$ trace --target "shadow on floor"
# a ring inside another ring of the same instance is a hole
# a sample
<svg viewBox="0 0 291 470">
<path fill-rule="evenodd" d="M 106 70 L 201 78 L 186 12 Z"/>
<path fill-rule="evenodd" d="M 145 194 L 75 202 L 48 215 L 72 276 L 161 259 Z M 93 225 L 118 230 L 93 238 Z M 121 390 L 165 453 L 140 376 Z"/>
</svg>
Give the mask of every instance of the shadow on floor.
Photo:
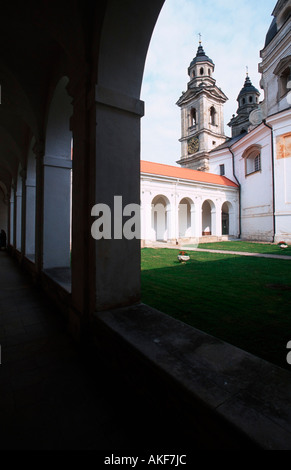
<svg viewBox="0 0 291 470">
<path fill-rule="evenodd" d="M 187 437 L 187 430 L 181 430 L 171 418 L 163 415 L 149 403 L 141 402 L 133 390 L 129 389 L 122 381 L 122 377 L 112 373 L 102 361 L 92 356 L 92 350 L 76 346 L 66 332 L 66 326 L 63 319 L 46 297 L 32 285 L 30 278 L 19 269 L 11 258 L 4 252 L 0 252 L 0 343 L 1 347 L 0 388 L 1 392 L 0 409 L 1 418 L 0 423 L 1 433 L 0 446 L 1 450 L 120 450 L 125 449 L 150 450 L 185 444 Z"/>
</svg>

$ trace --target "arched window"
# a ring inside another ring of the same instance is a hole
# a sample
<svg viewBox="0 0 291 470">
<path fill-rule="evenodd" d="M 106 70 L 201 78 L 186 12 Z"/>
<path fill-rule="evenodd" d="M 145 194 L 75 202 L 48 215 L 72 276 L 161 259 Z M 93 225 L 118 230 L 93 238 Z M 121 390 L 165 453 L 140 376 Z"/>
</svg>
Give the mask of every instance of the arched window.
<svg viewBox="0 0 291 470">
<path fill-rule="evenodd" d="M 211 71 L 212 70 L 208 69 L 208 75 L 211 76 Z"/>
<path fill-rule="evenodd" d="M 216 111 L 213 105 L 210 109 L 210 124 L 212 125 L 216 125 Z"/>
<path fill-rule="evenodd" d="M 249 102 L 252 103 L 253 101 L 253 97 L 251 95 L 249 98 Z"/>
<path fill-rule="evenodd" d="M 251 174 L 257 172 L 261 171 L 261 147 L 258 145 L 254 145 L 248 149 L 244 152 L 243 157 L 245 160 L 245 170 L 246 176 Z"/>
<path fill-rule="evenodd" d="M 200 75 L 204 75 L 204 70 L 202 66 L 200 69 Z"/>
<path fill-rule="evenodd" d="M 192 108 L 190 112 L 190 127 L 196 126 L 197 122 L 197 113 L 195 108 Z"/>
</svg>

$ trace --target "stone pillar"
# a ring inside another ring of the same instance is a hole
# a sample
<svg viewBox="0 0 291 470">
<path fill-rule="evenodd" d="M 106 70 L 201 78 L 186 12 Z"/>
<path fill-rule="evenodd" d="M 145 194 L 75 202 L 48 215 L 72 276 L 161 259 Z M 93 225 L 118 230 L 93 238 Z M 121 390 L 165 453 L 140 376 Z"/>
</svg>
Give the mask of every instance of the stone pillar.
<svg viewBox="0 0 291 470">
<path fill-rule="evenodd" d="M 211 207 L 211 235 L 214 236 L 221 236 L 222 229 L 221 228 L 222 224 L 221 223 L 221 211 L 218 211 L 215 206 L 213 207 Z M 220 232 L 219 230 L 220 228 Z"/>
<path fill-rule="evenodd" d="M 71 230 L 70 226 L 71 220 L 70 214 L 71 208 L 70 193 L 72 164 L 70 160 L 45 155 L 44 160 L 44 218 L 43 231 L 43 269 L 59 267 L 70 267 L 70 234 Z"/>
<path fill-rule="evenodd" d="M 175 205 L 175 233 L 174 231 L 175 235 L 174 238 L 176 243 L 176 240 L 179 240 L 180 236 L 180 214 L 181 216 L 180 212 L 181 212 L 180 206 L 177 202 L 177 200 L 176 198 Z"/>
<path fill-rule="evenodd" d="M 45 153 L 43 163 L 43 208 L 44 212 L 43 225 L 43 269 L 58 268 L 70 268 L 70 246 L 71 224 L 71 178 L 72 162 L 71 158 L 72 154 L 71 150 L 72 146 L 72 134 L 70 130 L 70 120 L 73 110 L 70 96 L 67 91 L 68 82 L 68 78 L 64 76 L 58 81 L 56 86 L 49 106 L 45 138 Z"/>
<path fill-rule="evenodd" d="M 221 201 L 217 201 L 216 204 L 215 209 L 212 209 L 211 213 L 213 214 L 212 219 L 212 223 L 213 225 L 213 220 L 215 220 L 215 225 L 213 228 L 213 235 L 220 237 L 222 236 L 222 205 Z"/>
<path fill-rule="evenodd" d="M 194 217 L 194 238 L 198 238 L 202 237 L 202 202 L 200 198 L 195 198 L 194 211 L 194 213 L 192 212 L 193 208 L 191 211 L 191 222 L 192 220 L 192 214 Z"/>
<path fill-rule="evenodd" d="M 156 241 L 157 239 L 157 233 L 155 229 L 155 217 L 154 204 L 151 204 L 151 226 L 153 229 L 153 233 L 154 233 L 153 237 L 153 241 Z"/>
<path fill-rule="evenodd" d="M 153 230 L 152 229 L 153 225 L 152 214 L 152 198 L 151 193 L 147 192 L 144 194 L 143 207 L 143 233 L 145 241 L 154 241 L 153 234 L 152 235 Z"/>
<path fill-rule="evenodd" d="M 72 220 L 71 235 L 72 239 L 71 270 L 71 294 L 72 300 L 70 326 L 72 332 L 76 337 L 82 321 L 87 321 L 95 309 L 95 242 L 91 235 L 91 226 L 93 221 L 91 215 L 92 206 L 97 203 L 94 191 L 95 185 L 95 151 L 96 117 L 95 86 L 90 94 L 89 85 L 85 77 L 80 77 L 70 81 L 66 89 L 72 98 L 73 112 L 70 122 L 70 127 L 73 137 L 73 167 L 72 190 Z"/>
<path fill-rule="evenodd" d="M 21 222 L 21 254 L 22 258 L 24 257 L 25 253 L 26 233 L 26 178 L 27 174 L 26 173 L 26 169 L 22 169 L 20 173 L 22 186 L 22 200 L 21 215 L 22 213 Z"/>
<path fill-rule="evenodd" d="M 101 203 L 109 206 L 114 222 L 114 196 L 121 196 L 123 208 L 128 204 L 140 204 L 140 119 L 144 112 L 144 103 L 132 97 L 101 86 L 96 86 L 96 146 L 95 203 Z M 124 238 L 115 240 L 112 232 L 112 238 L 95 241 L 96 263 L 96 310 L 103 310 L 109 308 L 132 304 L 140 300 L 140 239 L 128 240 Z"/>
<path fill-rule="evenodd" d="M 36 188 L 35 211 L 35 259 L 36 271 L 39 276 L 42 270 L 43 237 L 43 170 L 44 148 L 44 143 L 42 139 L 40 139 L 34 144 L 33 151 L 36 157 Z"/>
<path fill-rule="evenodd" d="M 166 208 L 166 218 L 167 236 L 167 240 L 168 242 L 172 242 L 174 240 L 175 236 L 175 232 L 176 226 L 175 228 L 176 223 L 175 219 L 174 208 L 169 203 Z"/>
<path fill-rule="evenodd" d="M 195 204 L 191 204 L 191 238 L 193 238 L 198 237 L 196 223 L 197 225 L 196 214 L 196 208 Z"/>
<path fill-rule="evenodd" d="M 22 240 L 22 179 L 19 174 L 18 177 L 17 187 L 16 194 L 16 247 L 17 251 L 21 252 Z"/>
<path fill-rule="evenodd" d="M 25 240 L 25 254 L 30 256 L 30 257 L 35 255 L 35 220 L 36 212 L 35 208 L 36 194 L 36 184 L 35 179 L 30 178 L 26 180 L 26 224 L 25 235 L 26 233 Z"/>
<path fill-rule="evenodd" d="M 15 189 L 13 184 L 12 183 L 11 189 L 10 202 L 9 221 L 9 242 L 11 246 L 15 246 Z"/>
<path fill-rule="evenodd" d="M 140 212 L 141 230 L 141 241 L 145 240 L 145 222 L 144 224 L 145 218 L 145 208 L 143 203 L 141 202 Z"/>
</svg>

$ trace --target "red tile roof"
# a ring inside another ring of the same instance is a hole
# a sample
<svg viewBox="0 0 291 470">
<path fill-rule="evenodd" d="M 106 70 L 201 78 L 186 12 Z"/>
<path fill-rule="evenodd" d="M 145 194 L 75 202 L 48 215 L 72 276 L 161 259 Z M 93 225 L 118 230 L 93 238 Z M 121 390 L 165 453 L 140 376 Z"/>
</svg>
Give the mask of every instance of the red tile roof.
<svg viewBox="0 0 291 470">
<path fill-rule="evenodd" d="M 143 173 L 162 176 L 181 179 L 199 182 L 219 185 L 231 187 L 238 187 L 238 185 L 230 180 L 224 176 L 204 172 L 190 169 L 172 166 L 158 163 L 145 161 L 141 161 L 141 173 Z"/>
</svg>

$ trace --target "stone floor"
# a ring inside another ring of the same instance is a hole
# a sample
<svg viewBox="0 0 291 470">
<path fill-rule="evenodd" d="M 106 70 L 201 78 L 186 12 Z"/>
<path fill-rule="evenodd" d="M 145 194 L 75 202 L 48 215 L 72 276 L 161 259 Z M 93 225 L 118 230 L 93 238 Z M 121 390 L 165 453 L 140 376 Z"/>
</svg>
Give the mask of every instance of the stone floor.
<svg viewBox="0 0 291 470">
<path fill-rule="evenodd" d="M 62 318 L 51 304 L 31 283 L 30 278 L 25 275 L 6 252 L 0 251 L 0 336 L 1 354 L 0 377 L 0 450 L 77 450 L 108 450 L 150 448 L 162 442 L 162 436 L 166 437 L 165 430 L 156 425 L 152 426 L 153 416 L 158 417 L 158 410 L 149 410 L 133 398 L 127 390 L 103 365 L 90 360 L 86 354 L 80 352 L 68 335 Z"/>
</svg>

